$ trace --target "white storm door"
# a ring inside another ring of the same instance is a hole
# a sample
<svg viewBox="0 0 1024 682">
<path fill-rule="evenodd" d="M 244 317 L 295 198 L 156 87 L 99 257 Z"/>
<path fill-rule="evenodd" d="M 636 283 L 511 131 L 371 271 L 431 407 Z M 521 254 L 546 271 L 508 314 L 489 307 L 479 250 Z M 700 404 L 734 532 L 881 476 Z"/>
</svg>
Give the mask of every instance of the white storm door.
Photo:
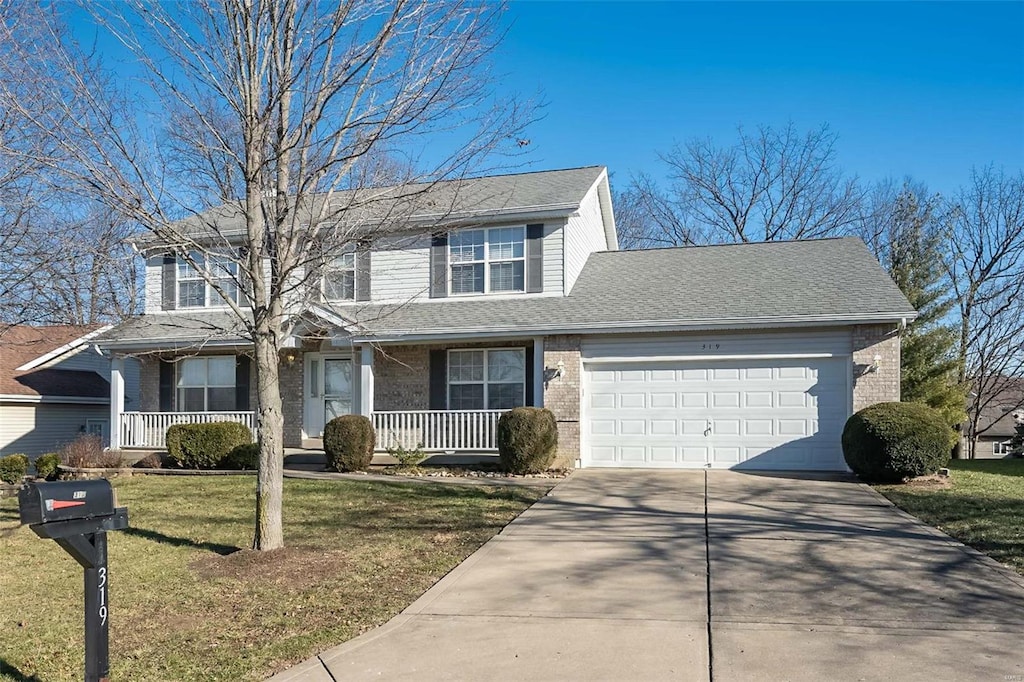
<svg viewBox="0 0 1024 682">
<path fill-rule="evenodd" d="M 307 354 L 306 365 L 306 437 L 321 437 L 326 423 L 336 417 L 352 413 L 353 401 L 353 364 L 350 357 L 329 356 L 311 353 Z"/>
</svg>

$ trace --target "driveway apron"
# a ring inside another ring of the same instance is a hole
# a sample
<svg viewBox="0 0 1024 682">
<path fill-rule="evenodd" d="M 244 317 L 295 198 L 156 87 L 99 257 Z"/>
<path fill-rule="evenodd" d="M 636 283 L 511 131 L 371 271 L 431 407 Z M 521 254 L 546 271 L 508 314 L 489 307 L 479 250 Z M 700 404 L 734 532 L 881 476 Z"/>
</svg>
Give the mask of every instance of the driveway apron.
<svg viewBox="0 0 1024 682">
<path fill-rule="evenodd" d="M 846 481 L 699 471 L 584 471 L 559 485 L 386 625 L 279 674 L 274 680 L 723 680 L 1024 680 L 1024 660 L 1020 640 L 1024 617 L 1024 580 L 897 510 L 863 485 Z"/>
</svg>

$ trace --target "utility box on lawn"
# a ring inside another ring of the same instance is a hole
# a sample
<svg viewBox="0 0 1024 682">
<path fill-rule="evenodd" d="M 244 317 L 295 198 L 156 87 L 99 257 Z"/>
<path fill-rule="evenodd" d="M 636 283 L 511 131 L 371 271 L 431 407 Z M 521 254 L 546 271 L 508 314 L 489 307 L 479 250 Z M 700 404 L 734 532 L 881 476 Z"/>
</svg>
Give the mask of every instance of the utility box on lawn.
<svg viewBox="0 0 1024 682">
<path fill-rule="evenodd" d="M 107 531 L 128 528 L 127 508 L 115 506 L 114 495 L 109 480 L 97 480 L 38 483 L 27 483 L 19 492 L 19 509 L 22 523 L 29 525 L 38 536 L 53 540 L 83 566 L 85 590 L 85 682 L 103 682 L 109 677 L 109 576 L 107 564 Z"/>
</svg>

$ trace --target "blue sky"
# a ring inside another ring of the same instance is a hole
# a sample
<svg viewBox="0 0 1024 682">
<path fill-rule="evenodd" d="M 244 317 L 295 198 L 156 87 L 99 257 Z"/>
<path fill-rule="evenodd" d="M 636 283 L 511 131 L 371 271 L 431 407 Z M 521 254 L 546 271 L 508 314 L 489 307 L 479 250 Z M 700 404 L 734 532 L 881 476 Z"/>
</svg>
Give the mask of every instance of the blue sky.
<svg viewBox="0 0 1024 682">
<path fill-rule="evenodd" d="M 994 164 L 1016 172 L 1024 167 L 1024 3 L 832 2 L 547 2 L 516 0 L 510 5 L 508 33 L 497 54 L 495 67 L 507 86 L 526 96 L 540 92 L 547 104 L 543 119 L 530 129 L 530 166 L 539 169 L 595 164 L 608 165 L 618 186 L 639 170 L 661 174 L 656 154 L 678 141 L 708 136 L 724 144 L 734 139 L 736 126 L 783 125 L 790 120 L 803 130 L 827 123 L 838 136 L 838 161 L 843 169 L 868 181 L 909 175 L 928 184 L 932 191 L 951 192 L 968 179 L 971 166 Z"/>
</svg>

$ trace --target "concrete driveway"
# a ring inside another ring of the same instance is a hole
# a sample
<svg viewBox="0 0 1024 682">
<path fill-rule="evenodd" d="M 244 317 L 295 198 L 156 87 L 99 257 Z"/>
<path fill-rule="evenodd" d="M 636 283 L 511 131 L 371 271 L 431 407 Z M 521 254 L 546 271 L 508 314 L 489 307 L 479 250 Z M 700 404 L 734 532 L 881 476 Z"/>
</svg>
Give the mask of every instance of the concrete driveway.
<svg viewBox="0 0 1024 682">
<path fill-rule="evenodd" d="M 1024 580 L 899 511 L 864 486 L 849 482 L 721 472 L 584 471 L 565 481 L 385 626 L 322 654 L 272 679 L 285 680 L 744 680 L 1024 680 Z"/>
</svg>

